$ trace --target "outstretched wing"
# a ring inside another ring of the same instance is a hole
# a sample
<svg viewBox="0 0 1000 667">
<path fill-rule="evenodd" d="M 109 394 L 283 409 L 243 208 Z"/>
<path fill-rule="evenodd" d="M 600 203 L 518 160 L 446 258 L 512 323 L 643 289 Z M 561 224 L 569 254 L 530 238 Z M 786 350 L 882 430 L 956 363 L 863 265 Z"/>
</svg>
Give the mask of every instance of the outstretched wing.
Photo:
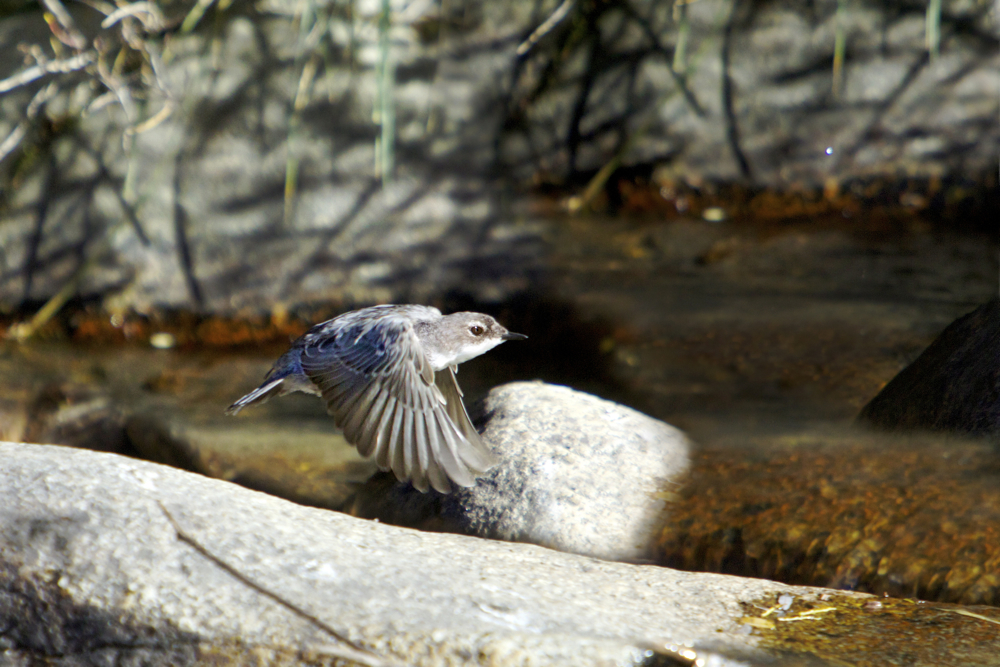
<svg viewBox="0 0 1000 667">
<path fill-rule="evenodd" d="M 460 486 L 473 486 L 476 476 L 489 468 L 493 461 L 466 415 L 459 389 L 449 368 L 435 374 L 423 350 L 410 318 L 387 313 L 379 316 L 356 320 L 340 328 L 335 336 L 317 336 L 303 345 L 301 360 L 303 370 L 319 388 L 331 414 L 349 442 L 355 445 L 363 456 L 373 456 L 380 469 L 391 470 L 400 481 L 410 481 L 419 491 L 427 491 L 428 485 L 443 493 L 451 491 L 451 481 Z"/>
</svg>

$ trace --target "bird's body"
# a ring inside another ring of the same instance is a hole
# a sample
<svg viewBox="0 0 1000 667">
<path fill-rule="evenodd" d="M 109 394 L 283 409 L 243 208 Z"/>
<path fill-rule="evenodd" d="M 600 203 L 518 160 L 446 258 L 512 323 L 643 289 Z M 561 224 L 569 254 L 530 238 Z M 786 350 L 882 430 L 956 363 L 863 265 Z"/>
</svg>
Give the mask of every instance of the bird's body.
<svg viewBox="0 0 1000 667">
<path fill-rule="evenodd" d="M 382 305 L 350 312 L 311 328 L 274 364 L 261 386 L 232 404 L 226 412 L 233 415 L 247 406 L 298 390 L 320 395 L 348 441 L 364 456 L 373 456 L 380 469 L 391 470 L 400 481 L 409 481 L 420 491 L 432 488 L 446 494 L 453 484 L 472 487 L 476 478 L 494 464 L 466 412 L 455 376 L 457 365 L 486 352 L 506 340 L 519 340 L 527 337 L 509 332 L 488 315 L 465 312 L 443 316 L 437 308 L 415 305 Z"/>
</svg>

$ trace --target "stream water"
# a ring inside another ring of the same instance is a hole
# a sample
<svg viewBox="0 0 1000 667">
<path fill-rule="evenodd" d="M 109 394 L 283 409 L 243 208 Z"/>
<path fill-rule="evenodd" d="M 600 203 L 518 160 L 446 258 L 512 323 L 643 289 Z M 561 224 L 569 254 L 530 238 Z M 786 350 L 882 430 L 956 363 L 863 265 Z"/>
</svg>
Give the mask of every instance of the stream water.
<svg viewBox="0 0 1000 667">
<path fill-rule="evenodd" d="M 442 297 L 442 310 L 474 308 L 490 312 L 511 329 L 529 334 L 529 341 L 508 344 L 462 366 L 459 378 L 471 403 L 496 384 L 519 379 L 538 379 L 569 385 L 626 403 L 686 430 L 699 448 L 696 493 L 725 484 L 728 509 L 744 507 L 739 483 L 765 488 L 760 468 L 745 472 L 748 460 L 793 481 L 783 500 L 804 508 L 794 494 L 829 499 L 829 487 L 854 494 L 859 486 L 899 489 L 914 486 L 913 470 L 926 468 L 926 461 L 893 467 L 913 446 L 910 440 L 863 433 L 850 425 L 858 410 L 950 322 L 997 294 L 996 240 L 981 235 L 948 233 L 918 222 L 886 224 L 860 219 L 792 225 L 572 218 L 547 223 L 545 278 L 528 292 L 500 304 L 475 304 L 455 294 Z M 337 508 L 374 469 L 339 439 L 319 400 L 303 395 L 284 397 L 230 419 L 222 415 L 226 405 L 257 384 L 284 346 L 271 345 L 258 349 L 155 349 L 145 344 L 113 347 L 54 342 L 7 345 L 0 356 L 0 439 L 71 443 L 115 449 L 115 438 L 128 440 L 129 453 L 167 461 L 315 505 Z M 829 583 L 839 564 L 811 562 L 783 569 L 778 561 L 798 558 L 779 545 L 763 556 L 752 549 L 773 537 L 742 534 L 740 545 L 713 550 L 711 533 L 675 528 L 679 542 L 664 541 L 665 561 L 680 566 L 780 577 L 810 583 Z M 944 590 L 922 573 L 900 583 L 861 574 L 842 585 L 900 593 Z M 981 443 L 921 435 L 922 451 L 949 451 L 989 458 Z M 954 497 L 955 518 L 944 503 L 924 522 L 963 521 L 974 501 Z M 711 505 L 687 496 L 676 515 L 709 526 L 709 519 L 696 513 Z M 968 597 L 966 586 L 942 597 L 969 602 L 994 602 L 993 594 Z M 992 542 L 971 558 L 994 558 Z M 837 468 L 836 482 L 822 475 L 822 466 Z M 980 477 L 983 488 L 995 486 L 993 472 Z M 163 440 L 185 443 L 164 455 Z M 747 524 L 745 512 L 724 520 Z M 814 467 L 788 467 L 793 458 Z M 725 513 L 712 504 L 713 521 Z M 907 529 L 923 535 L 924 524 Z M 952 488 L 946 479 L 933 488 Z"/>
</svg>

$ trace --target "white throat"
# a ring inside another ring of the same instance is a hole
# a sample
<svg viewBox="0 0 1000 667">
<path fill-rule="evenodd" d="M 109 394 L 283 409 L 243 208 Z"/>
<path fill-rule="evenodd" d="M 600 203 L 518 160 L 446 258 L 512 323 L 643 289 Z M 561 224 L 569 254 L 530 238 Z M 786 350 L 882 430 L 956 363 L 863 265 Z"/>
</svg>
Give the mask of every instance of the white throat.
<svg viewBox="0 0 1000 667">
<path fill-rule="evenodd" d="M 455 366 L 483 354 L 503 342 L 500 338 L 489 338 L 473 344 L 467 344 L 455 350 L 447 351 L 432 349 L 426 350 L 427 357 L 433 369 L 439 371 L 451 366 Z"/>
</svg>

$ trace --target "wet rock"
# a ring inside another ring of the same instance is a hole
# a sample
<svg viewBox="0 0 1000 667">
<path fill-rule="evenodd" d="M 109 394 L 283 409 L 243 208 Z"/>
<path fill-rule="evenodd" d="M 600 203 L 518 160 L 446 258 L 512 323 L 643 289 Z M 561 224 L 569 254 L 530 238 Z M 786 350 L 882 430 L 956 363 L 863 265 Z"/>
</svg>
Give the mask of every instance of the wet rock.
<svg viewBox="0 0 1000 667">
<path fill-rule="evenodd" d="M 51 443 L 129 455 L 134 455 L 124 431 L 124 414 L 109 396 L 88 386 L 72 382 L 53 382 L 42 388 L 33 398 L 28 407 L 28 419 L 23 438 L 28 442 Z"/>
<path fill-rule="evenodd" d="M 70 382 L 54 382 L 47 385 L 32 398 L 26 412 L 25 427 L 18 440 L 29 442 L 61 445 L 130 456 L 195 472 L 205 472 L 204 466 L 200 464 L 198 452 L 185 440 L 173 436 L 162 417 L 135 411 L 124 406 L 104 386 Z"/>
<path fill-rule="evenodd" d="M 641 664 L 651 644 L 693 646 L 704 656 L 707 643 L 726 653 L 750 650 L 754 640 L 741 626 L 744 609 L 783 595 L 817 600 L 819 592 L 769 582 L 606 562 L 524 545 L 413 531 L 297 505 L 221 481 L 115 455 L 58 447 L 0 443 L 0 662 L 18 664 L 57 658 L 61 664 L 116 663 L 142 659 L 143 664 L 245 664 L 250 656 L 275 664 L 313 664 L 340 656 L 365 664 L 455 664 L 532 665 Z"/>
<path fill-rule="evenodd" d="M 958 319 L 948 326 L 921 355 L 892 379 L 861 411 L 857 420 L 883 429 L 927 429 L 974 433 L 997 433 L 1000 429 L 1000 299 L 996 297 L 974 311 Z"/>
<path fill-rule="evenodd" d="M 446 495 L 418 492 L 408 484 L 399 484 L 391 474 L 380 474 L 359 490 L 351 513 L 393 524 L 536 544 L 559 550 L 613 560 L 647 559 L 667 511 L 667 499 L 687 469 L 689 444 L 683 433 L 667 424 L 620 405 L 569 388 L 536 382 L 506 384 L 491 391 L 481 408 L 485 439 L 499 463 L 472 487 Z"/>
</svg>

